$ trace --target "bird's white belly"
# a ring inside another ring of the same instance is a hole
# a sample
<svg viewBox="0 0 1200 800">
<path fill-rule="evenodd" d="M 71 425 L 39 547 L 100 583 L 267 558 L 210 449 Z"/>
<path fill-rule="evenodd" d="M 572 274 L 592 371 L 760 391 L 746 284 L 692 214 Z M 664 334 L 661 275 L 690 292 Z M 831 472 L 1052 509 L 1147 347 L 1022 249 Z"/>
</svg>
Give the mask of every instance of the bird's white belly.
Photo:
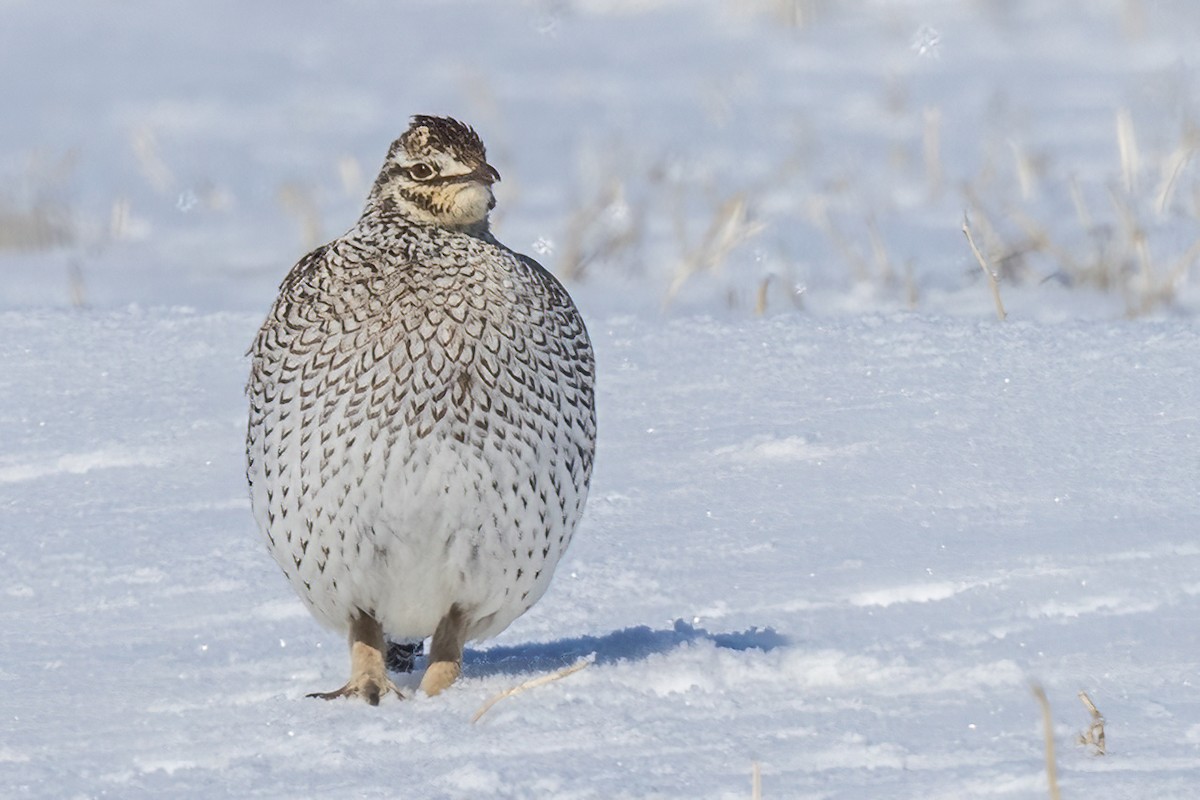
<svg viewBox="0 0 1200 800">
<path fill-rule="evenodd" d="M 483 441 L 463 441 L 453 435 L 460 424 L 448 416 L 427 435 L 416 439 L 410 432 L 360 431 L 348 445 L 343 438 L 332 442 L 330 451 L 311 449 L 300 459 L 273 459 L 269 441 L 264 460 L 273 462 L 280 484 L 309 489 L 255 499 L 255 508 L 275 508 L 268 547 L 316 618 L 331 628 L 344 631 L 359 610 L 372 614 L 388 634 L 399 639 L 429 637 L 453 604 L 467 611 L 470 639 L 485 638 L 499 633 L 537 601 L 547 589 L 556 563 L 568 544 L 585 497 L 557 458 L 553 429 L 536 436 L 516 429 Z"/>
</svg>

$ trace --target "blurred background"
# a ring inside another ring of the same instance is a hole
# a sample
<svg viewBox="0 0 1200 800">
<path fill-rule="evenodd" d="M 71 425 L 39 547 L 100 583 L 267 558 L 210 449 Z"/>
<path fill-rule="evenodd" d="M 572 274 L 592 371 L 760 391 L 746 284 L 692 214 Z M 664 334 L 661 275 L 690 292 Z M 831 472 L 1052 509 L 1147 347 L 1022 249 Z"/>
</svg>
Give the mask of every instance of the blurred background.
<svg viewBox="0 0 1200 800">
<path fill-rule="evenodd" d="M 754 315 L 905 310 L 986 317 L 993 313 L 987 282 L 963 235 L 964 214 L 1012 314 L 1043 319 L 1193 314 L 1200 309 L 1200 198 L 1197 51 L 1200 5 L 1188 0 L 705 0 L 529 0 L 525 2 L 264 2 L 140 0 L 118 3 L 0 0 L 0 107 L 0 308 L 124 308 L 132 304 L 264 313 L 282 276 L 307 249 L 351 227 L 384 154 L 413 113 L 452 114 L 477 128 L 502 176 L 493 226 L 501 241 L 538 259 L 566 280 L 590 313 Z"/>
</svg>

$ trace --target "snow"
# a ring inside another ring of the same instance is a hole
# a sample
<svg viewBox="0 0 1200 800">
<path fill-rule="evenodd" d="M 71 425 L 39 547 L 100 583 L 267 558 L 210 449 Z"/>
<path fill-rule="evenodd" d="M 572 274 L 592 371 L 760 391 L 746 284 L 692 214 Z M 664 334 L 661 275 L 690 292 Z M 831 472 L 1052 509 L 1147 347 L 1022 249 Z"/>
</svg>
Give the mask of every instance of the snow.
<svg viewBox="0 0 1200 800">
<path fill-rule="evenodd" d="M 1009 319 L 1001 324 L 959 229 L 970 190 L 982 192 L 996 219 L 1019 206 L 1071 251 L 1091 247 L 1066 188 L 1070 177 L 1101 224 L 1121 228 L 1108 192 L 1122 180 L 1114 118 L 1128 108 L 1142 148 L 1134 206 L 1157 270 L 1168 267 L 1195 240 L 1195 167 L 1184 165 L 1169 209 L 1155 212 L 1162 172 L 1196 109 L 1194 37 L 1200 13 L 1189 3 L 798 3 L 816 15 L 793 30 L 767 4 L 587 2 L 316 5 L 127 3 L 121 13 L 52 3 L 6 2 L 0 60 L 9 75 L 40 75 L 0 86 L 9 117 L 0 137 L 0 243 L 17 216 L 48 212 L 73 238 L 34 250 L 0 246 L 0 719 L 0 797 L 748 797 L 756 761 L 766 798 L 1048 797 L 1036 681 L 1049 695 L 1064 797 L 1192 798 L 1200 772 L 1200 549 L 1196 511 L 1200 493 L 1200 294 L 1194 268 L 1173 282 L 1173 299 L 1129 318 L 1138 272 L 1110 291 L 1058 279 L 1049 249 L 1001 282 Z M 305 699 L 346 680 L 346 646 L 311 620 L 257 540 L 243 477 L 245 351 L 283 273 L 303 251 L 305 202 L 326 237 L 349 225 L 386 144 L 413 112 L 457 113 L 480 129 L 501 172 L 498 236 L 561 269 L 574 218 L 614 175 L 624 185 L 592 235 L 641 220 L 637 243 L 596 258 L 572 287 L 590 324 L 598 356 L 600 449 L 586 518 L 546 597 L 499 638 L 469 647 L 463 679 L 444 695 L 366 705 Z M 663 300 L 721 203 L 740 191 L 762 230 Z M 934 192 L 920 159 L 924 113 L 941 109 L 942 189 Z M 470 716 L 494 694 L 586 658 L 583 671 L 503 700 L 473 725 Z M 1107 756 L 1074 743 L 1091 722 L 1077 692 L 1086 691 L 1106 717 Z M 1010 165 L 1016 149 L 1044 165 L 1027 197 Z M 883 277 L 864 226 L 872 218 L 895 275 Z M 863 259 L 862 275 L 820 219 L 825 212 Z M 771 276 L 766 315 L 752 313 L 763 276 Z"/>
<path fill-rule="evenodd" d="M 306 701 L 302 694 L 340 683 L 347 667 L 344 645 L 312 622 L 264 554 L 248 512 L 241 470 L 243 352 L 256 316 L 162 311 L 16 312 L 0 315 L 0 339 L 55 360 L 50 373 L 40 356 L 11 361 L 3 399 L 4 479 L 3 673 L 6 694 L 1 771 L 16 796 L 392 795 L 404 785 L 437 796 L 746 796 L 751 761 L 762 762 L 766 796 L 1036 796 L 1044 778 L 1031 679 L 1045 684 L 1056 707 L 1064 785 L 1071 792 L 1186 797 L 1194 777 L 1200 546 L 1195 540 L 1198 333 L 1187 322 L 1012 324 L 886 314 L 821 321 L 791 315 L 760 321 L 608 319 L 592 326 L 600 361 L 602 444 L 588 517 L 547 598 L 497 640 L 470 649 L 463 682 L 444 696 L 367 706 Z M 570 678 L 503 701 L 474 726 L 468 718 L 492 693 L 595 653 L 595 664 Z M 1073 695 L 1086 689 L 1109 719 L 1110 754 L 1098 760 L 1069 742 L 1089 721 Z"/>
</svg>

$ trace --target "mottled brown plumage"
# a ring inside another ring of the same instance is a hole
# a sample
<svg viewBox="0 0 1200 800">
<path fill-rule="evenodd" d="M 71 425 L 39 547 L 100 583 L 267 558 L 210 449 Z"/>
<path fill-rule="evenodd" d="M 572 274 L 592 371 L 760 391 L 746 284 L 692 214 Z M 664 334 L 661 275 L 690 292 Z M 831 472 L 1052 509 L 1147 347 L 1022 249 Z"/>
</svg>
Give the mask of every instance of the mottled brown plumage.
<svg viewBox="0 0 1200 800">
<path fill-rule="evenodd" d="M 318 621 L 351 636 L 352 675 L 346 686 L 325 696 L 359 695 L 373 702 L 394 689 L 383 668 L 383 635 L 412 640 L 434 636 L 422 688 L 435 694 L 457 677 L 464 641 L 496 635 L 540 598 L 580 519 L 587 494 L 595 443 L 593 354 L 584 324 L 565 289 L 536 262 L 501 245 L 488 230 L 492 183 L 499 179 L 476 132 L 453 119 L 419 116 L 391 148 L 359 222 L 348 233 L 308 254 L 290 271 L 252 349 L 247 464 L 254 513 L 272 554 Z"/>
</svg>

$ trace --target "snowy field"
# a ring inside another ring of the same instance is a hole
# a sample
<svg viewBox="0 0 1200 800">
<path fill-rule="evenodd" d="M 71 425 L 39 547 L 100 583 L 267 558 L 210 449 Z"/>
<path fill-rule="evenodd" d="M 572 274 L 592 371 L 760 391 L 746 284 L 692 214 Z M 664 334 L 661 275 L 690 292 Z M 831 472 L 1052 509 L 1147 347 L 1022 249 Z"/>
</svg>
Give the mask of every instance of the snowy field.
<svg viewBox="0 0 1200 800">
<path fill-rule="evenodd" d="M 1049 798 L 1037 683 L 1049 698 L 1063 798 L 1195 798 L 1200 780 L 1200 350 L 1200 175 L 1191 150 L 1200 143 L 1199 6 L 1183 0 L 730 2 L 329 3 L 133 2 L 116 5 L 0 0 L 0 103 L 0 484 L 0 798 L 280 797 L 749 798 L 754 763 L 766 798 Z M 346 645 L 310 619 L 257 539 L 243 476 L 245 352 L 282 276 L 308 245 L 349 227 L 385 149 L 413 113 L 454 113 L 479 129 L 501 174 L 496 234 L 566 277 L 589 322 L 598 356 L 600 448 L 587 515 L 548 595 L 498 639 L 469 647 L 463 680 L 442 696 L 366 705 L 305 699 L 346 680 Z M 494 694 L 587 657 L 588 669 L 500 702 L 473 725 L 471 715 Z M 1000 283 L 1004 323 L 961 231 L 964 211 Z M 1075 741 L 1092 723 L 1078 692 L 1085 691 L 1105 716 L 1106 755 Z"/>
</svg>

